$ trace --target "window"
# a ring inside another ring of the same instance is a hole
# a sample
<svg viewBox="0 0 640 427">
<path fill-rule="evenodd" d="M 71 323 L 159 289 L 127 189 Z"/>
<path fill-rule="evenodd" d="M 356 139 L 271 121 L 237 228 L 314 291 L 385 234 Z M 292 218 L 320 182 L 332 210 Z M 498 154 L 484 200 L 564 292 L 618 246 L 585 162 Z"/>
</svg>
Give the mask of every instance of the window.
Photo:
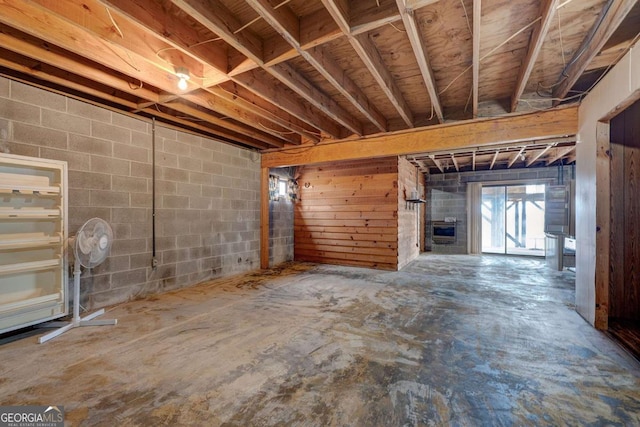
<svg viewBox="0 0 640 427">
<path fill-rule="evenodd" d="M 287 196 L 287 190 L 288 184 L 287 186 L 287 181 L 283 180 L 279 180 L 278 183 L 278 194 L 280 197 L 284 197 Z"/>
</svg>

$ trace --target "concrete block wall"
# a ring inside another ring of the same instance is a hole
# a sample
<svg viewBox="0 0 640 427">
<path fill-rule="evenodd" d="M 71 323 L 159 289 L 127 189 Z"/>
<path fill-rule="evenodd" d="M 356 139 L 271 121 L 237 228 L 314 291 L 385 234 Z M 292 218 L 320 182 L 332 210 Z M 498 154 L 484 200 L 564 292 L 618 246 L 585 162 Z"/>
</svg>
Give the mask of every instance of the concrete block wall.
<svg viewBox="0 0 640 427">
<path fill-rule="evenodd" d="M 549 180 L 553 184 L 557 183 L 559 175 L 558 167 L 544 167 L 542 168 L 518 169 L 436 174 L 426 176 L 427 196 L 426 210 L 427 220 L 425 248 L 435 253 L 450 254 L 467 254 L 467 182 L 492 182 L 525 181 L 541 179 Z M 453 244 L 436 244 L 432 242 L 431 221 L 442 221 L 446 217 L 455 217 L 457 221 L 456 228 L 457 241 Z M 572 178 L 573 166 L 563 166 L 563 179 L 566 184 Z"/>
<path fill-rule="evenodd" d="M 101 266 L 83 272 L 81 289 L 82 305 L 90 309 L 117 303 L 136 297 L 191 285 L 210 278 L 238 273 L 259 268 L 259 195 L 260 169 L 259 154 L 210 139 L 156 125 L 156 232 L 157 268 L 151 268 L 152 256 L 152 123 L 0 77 L 0 151 L 27 156 L 66 160 L 69 168 L 69 233 L 70 237 L 88 218 L 99 217 L 109 221 L 116 237 L 109 257 Z"/>
</svg>

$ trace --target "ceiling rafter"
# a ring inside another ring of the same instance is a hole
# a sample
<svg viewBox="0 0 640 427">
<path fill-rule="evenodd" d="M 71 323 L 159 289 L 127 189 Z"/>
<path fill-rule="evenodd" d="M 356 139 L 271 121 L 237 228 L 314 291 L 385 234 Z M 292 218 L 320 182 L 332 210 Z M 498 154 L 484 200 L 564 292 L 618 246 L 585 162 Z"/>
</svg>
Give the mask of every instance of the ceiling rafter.
<svg viewBox="0 0 640 427">
<path fill-rule="evenodd" d="M 444 168 L 440 161 L 435 158 L 435 155 L 430 155 L 429 157 L 434 164 L 440 171 L 441 173 L 445 173 Z"/>
<path fill-rule="evenodd" d="M 523 154 L 525 152 L 526 146 L 523 146 L 521 149 L 510 158 L 508 164 L 507 163 L 507 168 L 511 168 L 511 167 Z M 524 160 L 524 159 L 525 158 L 521 159 Z"/>
<path fill-rule="evenodd" d="M 576 52 L 574 56 L 558 78 L 557 85 L 553 90 L 554 106 L 560 103 L 559 99 L 565 98 L 578 79 L 586 69 L 591 61 L 600 51 L 607 41 L 622 22 L 629 12 L 637 2 L 637 0 L 612 0 L 606 4 L 605 7 L 589 32 Z"/>
<path fill-rule="evenodd" d="M 410 127 L 414 127 L 414 117 L 405 99 L 377 49 L 367 34 L 356 35 L 352 34 L 349 22 L 349 15 L 348 4 L 342 0 L 322 0 L 323 4 L 347 38 L 349 42 L 379 86 L 393 105 L 405 123 Z"/>
<path fill-rule="evenodd" d="M 500 152 L 500 150 L 496 150 L 491 162 L 490 165 L 489 169 L 492 170 Z"/>
<path fill-rule="evenodd" d="M 481 25 L 481 0 L 473 0 L 473 32 L 472 37 L 473 41 L 472 56 L 473 56 L 472 63 L 472 107 L 473 117 L 477 118 L 478 114 L 479 98 L 479 88 L 480 56 L 480 47 Z"/>
<path fill-rule="evenodd" d="M 535 154 L 525 163 L 525 167 L 529 167 L 530 166 L 543 156 L 548 151 L 553 147 L 556 145 L 554 144 L 549 144 L 543 149 L 539 151 Z"/>
<path fill-rule="evenodd" d="M 250 59 L 257 63 L 264 70 L 325 114 L 357 134 L 362 135 L 362 125 L 341 108 L 338 104 L 317 88 L 303 76 L 296 71 L 288 64 L 281 64 L 270 67 L 265 66 L 263 55 L 263 45 L 262 40 L 248 29 L 244 31 L 235 31 L 242 26 L 225 6 L 216 0 L 171 0 L 174 4 Z M 342 134 L 331 134 L 336 138 L 340 138 Z"/>
<path fill-rule="evenodd" d="M 210 125 L 206 126 L 164 112 L 157 108 L 158 102 L 148 101 L 148 107 L 140 108 L 136 103 L 121 97 L 97 89 L 81 82 L 84 77 L 76 76 L 71 77 L 69 72 L 46 63 L 35 63 L 30 67 L 21 64 L 20 60 L 15 59 L 19 54 L 0 48 L 0 65 L 19 72 L 23 74 L 73 90 L 83 93 L 87 93 L 96 98 L 127 107 L 134 111 L 140 111 L 159 118 L 170 124 L 174 124 L 198 130 L 209 135 L 215 135 L 226 140 L 239 142 L 250 147 L 261 149 L 268 148 L 267 144 L 259 141 L 214 125 L 215 118 L 199 110 L 198 115 Z M 103 76 L 108 84 L 112 87 L 119 87 L 122 92 L 129 90 L 133 93 L 128 81 L 122 80 L 116 81 L 114 77 L 105 73 Z M 87 71 L 87 76 L 93 75 L 97 76 L 96 72 L 80 61 L 75 67 L 69 67 L 79 72 Z M 178 107 L 177 112 L 188 113 L 183 105 Z M 153 98 L 156 94 L 150 92 L 149 97 Z M 33 85 L 34 83 L 30 81 L 26 83 Z M 0 45 L 4 44 L 0 39 Z M 135 93 L 136 97 L 141 94 Z"/>
<path fill-rule="evenodd" d="M 146 58 L 133 51 L 129 51 L 117 44 L 113 43 L 86 29 L 72 24 L 68 19 L 53 12 L 49 9 L 34 3 L 26 3 L 15 0 L 5 0 L 5 7 L 0 17 L 0 21 L 33 36 L 46 41 L 69 51 L 76 52 L 83 57 L 131 77 L 139 91 L 145 83 L 156 87 L 170 95 L 175 93 L 177 89 L 175 79 L 167 79 L 168 71 L 151 62 Z M 219 120 L 214 115 L 209 115 L 212 121 L 219 126 L 259 140 L 263 140 L 273 146 L 282 146 L 282 140 L 255 130 L 251 127 L 236 124 L 229 120 Z M 51 25 L 59 30 L 54 32 L 48 30 Z M 28 15 L 20 11 L 28 10 Z M 151 100 L 161 102 L 160 98 Z M 16 2 L 21 3 L 18 8 Z M 49 65 L 60 66 L 54 63 Z M 6 47 L 11 50 L 11 46 Z"/>
<path fill-rule="evenodd" d="M 161 38 L 170 45 L 165 51 L 173 50 L 188 55 L 208 65 L 211 69 L 218 70 L 217 79 L 217 84 L 224 84 L 225 79 L 230 81 L 231 77 L 225 73 L 229 66 L 228 49 L 215 42 L 202 43 L 201 36 L 195 29 L 188 25 L 182 25 L 178 20 L 168 19 L 162 19 L 165 10 L 161 3 L 153 0 L 138 0 L 134 2 L 129 0 L 97 0 L 101 3 L 134 21 L 139 28 L 158 38 Z M 315 142 L 320 141 L 317 135 L 317 129 L 299 119 L 292 119 L 291 114 L 270 103 L 266 97 L 251 94 L 243 99 L 234 98 L 234 102 L 241 103 L 243 108 L 268 120 L 279 126 L 305 137 Z M 202 86 L 208 91 L 218 96 L 228 99 L 225 93 L 209 80 Z M 157 50 L 156 55 L 161 56 L 163 52 Z"/>
<path fill-rule="evenodd" d="M 548 33 L 553 18 L 556 12 L 559 0 L 543 0 L 540 9 L 541 21 L 535 25 L 531 38 L 526 56 L 520 68 L 519 74 L 514 92 L 511 98 L 510 112 L 514 112 L 518 106 L 519 100 L 523 93 Z"/>
<path fill-rule="evenodd" d="M 324 47 L 315 47 L 308 50 L 303 50 L 299 40 L 300 25 L 298 19 L 286 5 L 275 10 L 266 0 L 247 0 L 248 4 L 268 23 L 308 62 L 369 120 L 382 132 L 387 130 L 386 120 L 367 98 L 360 88 L 353 82 L 339 66 Z M 361 135 L 362 130 L 358 129 Z"/>
<path fill-rule="evenodd" d="M 460 168 L 457 160 L 454 153 L 451 153 L 450 157 L 451 155 L 452 162 L 457 172 L 458 171 L 459 173 Z"/>
<path fill-rule="evenodd" d="M 557 152 L 553 155 L 551 155 L 545 159 L 545 162 L 547 166 L 548 166 L 565 157 L 570 153 L 575 150 L 576 146 L 574 145 L 575 146 L 568 147 L 564 149 L 557 149 Z"/>
<path fill-rule="evenodd" d="M 422 36 L 421 35 L 413 11 L 405 8 L 405 0 L 396 0 L 401 17 L 416 60 L 427 89 L 431 101 L 431 105 L 440 123 L 443 123 L 444 119 L 441 102 L 436 87 L 435 78 L 429 60 Z"/>
</svg>

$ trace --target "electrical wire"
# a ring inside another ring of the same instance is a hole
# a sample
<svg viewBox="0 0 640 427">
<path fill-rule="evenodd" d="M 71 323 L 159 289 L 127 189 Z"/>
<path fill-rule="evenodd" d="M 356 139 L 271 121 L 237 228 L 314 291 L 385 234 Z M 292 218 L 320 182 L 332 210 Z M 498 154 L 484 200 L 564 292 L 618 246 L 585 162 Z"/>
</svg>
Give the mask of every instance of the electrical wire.
<svg viewBox="0 0 640 427">
<path fill-rule="evenodd" d="M 120 37 L 124 39 L 124 36 L 121 30 L 115 21 L 108 7 L 105 6 L 106 11 L 113 25 L 117 31 L 120 36 Z"/>
<path fill-rule="evenodd" d="M 460 0 L 463 8 L 466 19 L 466 20 L 470 35 L 474 35 L 473 34 L 471 26 L 470 21 L 465 4 L 464 5 L 464 0 Z"/>
<path fill-rule="evenodd" d="M 490 56 L 514 38 L 542 19 L 542 17 L 539 17 L 534 20 L 513 34 L 508 38 L 483 56 L 479 58 L 479 62 L 481 62 L 485 59 Z M 440 95 L 450 88 L 452 84 L 461 77 L 467 72 L 472 69 L 473 65 L 474 64 L 470 65 L 457 76 L 442 90 L 438 94 Z"/>
</svg>

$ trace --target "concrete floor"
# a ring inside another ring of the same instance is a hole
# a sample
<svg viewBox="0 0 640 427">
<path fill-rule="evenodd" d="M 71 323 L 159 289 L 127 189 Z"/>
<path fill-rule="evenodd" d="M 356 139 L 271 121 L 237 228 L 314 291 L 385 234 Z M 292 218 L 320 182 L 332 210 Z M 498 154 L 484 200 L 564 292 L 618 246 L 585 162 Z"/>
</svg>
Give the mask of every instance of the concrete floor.
<svg viewBox="0 0 640 427">
<path fill-rule="evenodd" d="M 252 426 L 291 425 L 305 426 L 522 425 L 640 425 L 640 365 L 573 311 L 573 273 L 549 271 L 540 260 L 491 256 L 422 256 L 399 273 L 355 268 L 296 264 L 269 271 L 266 275 L 252 274 L 213 282 L 112 308 L 105 317 L 118 317 L 119 325 L 76 329 L 45 344 L 36 344 L 36 335 L 0 345 L 0 398 L 2 404 L 63 404 L 69 425 L 132 426 L 143 425 Z"/>
</svg>

